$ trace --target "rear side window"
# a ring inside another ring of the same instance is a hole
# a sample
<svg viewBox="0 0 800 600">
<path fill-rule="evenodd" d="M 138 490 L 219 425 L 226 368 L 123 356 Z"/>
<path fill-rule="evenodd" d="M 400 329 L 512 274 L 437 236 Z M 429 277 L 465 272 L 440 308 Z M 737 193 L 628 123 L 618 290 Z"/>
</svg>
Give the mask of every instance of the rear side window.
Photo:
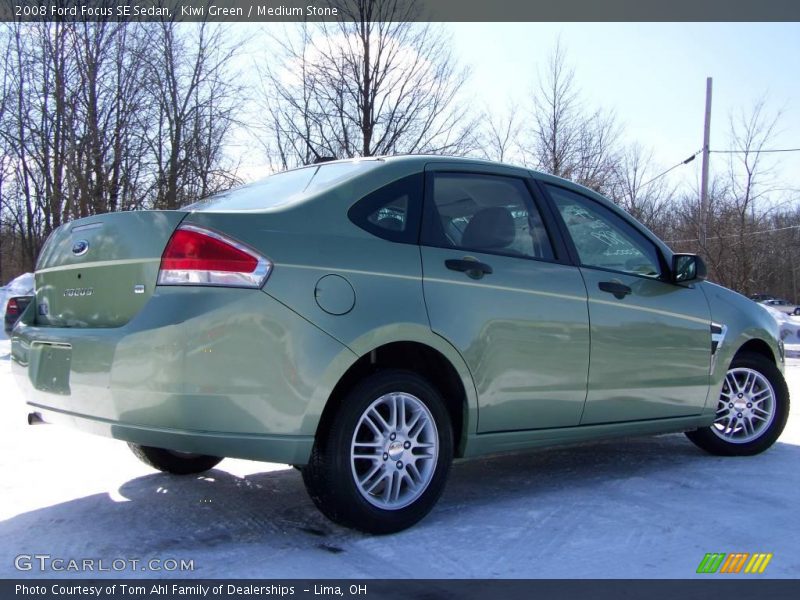
<svg viewBox="0 0 800 600">
<path fill-rule="evenodd" d="M 190 205 L 184 208 L 195 211 L 212 211 L 261 210 L 275 208 L 298 202 L 309 196 L 331 188 L 380 165 L 378 160 L 360 160 L 350 162 L 332 163 L 299 168 L 275 174 L 257 182 L 214 195 Z"/>
<path fill-rule="evenodd" d="M 361 228 L 381 238 L 396 242 L 417 244 L 421 209 L 421 199 L 424 183 L 423 174 L 416 174 L 393 182 L 366 196 L 352 206 L 348 213 L 350 220 Z"/>
<path fill-rule="evenodd" d="M 554 252 L 540 214 L 524 181 L 518 178 L 492 175 L 459 173 L 433 173 L 432 201 L 428 209 L 424 231 L 424 243 L 434 246 L 549 260 L 554 260 Z"/>
</svg>

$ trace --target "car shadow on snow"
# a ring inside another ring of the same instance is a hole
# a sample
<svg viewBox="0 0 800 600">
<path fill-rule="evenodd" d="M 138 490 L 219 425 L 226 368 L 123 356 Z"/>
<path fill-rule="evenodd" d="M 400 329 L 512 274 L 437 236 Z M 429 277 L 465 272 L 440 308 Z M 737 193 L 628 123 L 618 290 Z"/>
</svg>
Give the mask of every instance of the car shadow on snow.
<svg viewBox="0 0 800 600">
<path fill-rule="evenodd" d="M 443 531 L 467 544 L 471 536 L 464 525 L 485 523 L 497 529 L 535 527 L 537 519 L 562 522 L 581 519 L 588 511 L 603 515 L 622 530 L 640 510 L 643 519 L 663 511 L 743 494 L 763 494 L 767 502 L 770 494 L 797 487 L 798 479 L 794 467 L 800 459 L 800 447 L 781 443 L 763 455 L 747 458 L 718 458 L 699 451 L 680 434 L 645 438 L 629 438 L 459 462 L 454 465 L 445 493 L 432 514 L 410 531 L 393 536 L 401 546 L 407 538 L 410 547 L 428 537 L 441 536 Z M 372 545 L 365 535 L 332 524 L 318 512 L 304 490 L 300 472 L 290 468 L 238 477 L 225 471 L 223 466 L 198 476 L 182 477 L 156 473 L 126 481 L 115 494 L 96 494 L 28 512 L 0 522 L 0 539 L 5 540 L 0 557 L 0 574 L 26 576 L 13 570 L 13 557 L 22 552 L 40 552 L 63 557 L 176 557 L 202 551 L 230 550 L 246 543 L 277 550 L 290 549 L 328 555 L 362 551 Z M 731 466 L 736 466 L 736 477 L 731 477 Z M 758 490 L 751 484 L 757 474 Z M 49 575 L 80 576 L 62 572 Z M 577 527 L 572 534 L 585 535 Z"/>
</svg>

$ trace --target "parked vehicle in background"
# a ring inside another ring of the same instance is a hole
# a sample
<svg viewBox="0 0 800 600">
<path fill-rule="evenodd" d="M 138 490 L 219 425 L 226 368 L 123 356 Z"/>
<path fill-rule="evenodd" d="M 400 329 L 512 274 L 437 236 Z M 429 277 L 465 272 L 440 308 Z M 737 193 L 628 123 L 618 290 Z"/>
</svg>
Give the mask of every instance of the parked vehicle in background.
<svg viewBox="0 0 800 600">
<path fill-rule="evenodd" d="M 33 298 L 32 294 L 24 296 L 14 296 L 9 298 L 6 303 L 6 307 L 4 319 L 4 330 L 6 335 L 10 336 L 14 326 L 17 322 Z"/>
<path fill-rule="evenodd" d="M 752 300 L 760 303 L 765 301 L 774 299 L 775 296 L 768 294 L 762 294 L 752 294 L 748 297 Z"/>
<path fill-rule="evenodd" d="M 774 318 L 780 329 L 780 339 L 784 344 L 787 357 L 795 358 L 800 357 L 800 316 L 790 315 L 776 308 L 762 304 L 765 310 Z"/>
<path fill-rule="evenodd" d="M 4 286 L 0 287 L 0 311 L 5 312 L 7 300 L 13 296 L 24 296 L 33 294 L 34 284 L 34 273 L 25 273 L 12 280 Z"/>
<path fill-rule="evenodd" d="M 26 311 L 11 337 L 12 370 L 35 414 L 32 419 L 59 422 L 129 442 L 136 456 L 154 468 L 173 473 L 201 473 L 228 456 L 298 465 L 310 496 L 321 511 L 335 522 L 373 533 L 398 532 L 425 517 L 442 493 L 453 457 L 469 457 L 612 436 L 684 431 L 692 442 L 714 455 L 741 456 L 763 452 L 778 439 L 789 413 L 789 395 L 783 376 L 784 350 L 775 320 L 745 297 L 707 281 L 704 262 L 695 255 L 677 254 L 611 201 L 571 182 L 519 167 L 451 157 L 399 156 L 330 162 L 288 171 L 175 211 L 139 211 L 91 216 L 57 228 L 42 250 L 36 272 L 36 310 Z"/>
<path fill-rule="evenodd" d="M 760 302 L 765 305 L 785 313 L 796 315 L 800 314 L 800 307 L 797 305 L 786 300 L 777 298 L 774 298 Z"/>
<path fill-rule="evenodd" d="M 8 335 L 22 312 L 29 302 L 34 293 L 34 273 L 26 273 L 17 277 L 1 288 L 0 289 L 0 310 L 4 315 L 4 331 Z M 16 300 L 11 303 L 11 299 Z M 19 309 L 22 304 L 23 308 Z"/>
</svg>

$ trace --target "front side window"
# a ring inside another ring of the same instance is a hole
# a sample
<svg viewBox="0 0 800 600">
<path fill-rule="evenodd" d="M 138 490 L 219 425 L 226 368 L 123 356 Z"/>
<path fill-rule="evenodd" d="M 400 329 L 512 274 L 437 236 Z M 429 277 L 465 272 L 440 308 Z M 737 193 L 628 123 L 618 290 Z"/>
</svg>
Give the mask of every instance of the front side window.
<svg viewBox="0 0 800 600">
<path fill-rule="evenodd" d="M 423 242 L 434 246 L 550 260 L 554 259 L 553 249 L 540 215 L 523 180 L 511 177 L 460 173 L 434 173 L 433 178 L 431 207 L 427 208 Z"/>
<path fill-rule="evenodd" d="M 653 243 L 612 211 L 581 195 L 557 186 L 545 185 L 568 230 L 576 249 L 582 266 L 600 268 L 649 277 L 658 278 L 661 274 L 660 262 L 658 252 Z"/>
</svg>

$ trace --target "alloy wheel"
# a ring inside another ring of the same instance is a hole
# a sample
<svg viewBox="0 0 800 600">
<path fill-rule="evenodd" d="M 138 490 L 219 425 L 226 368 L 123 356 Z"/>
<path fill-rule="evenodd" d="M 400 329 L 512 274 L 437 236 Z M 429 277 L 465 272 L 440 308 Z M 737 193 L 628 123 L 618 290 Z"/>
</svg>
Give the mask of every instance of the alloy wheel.
<svg viewBox="0 0 800 600">
<path fill-rule="evenodd" d="M 775 416 L 775 391 L 766 377 L 758 371 L 748 368 L 732 368 L 726 374 L 719 400 L 714 424 L 711 429 L 720 438 L 728 442 L 742 444 L 758 439 L 770 426 Z"/>
<path fill-rule="evenodd" d="M 352 473 L 359 493 L 373 506 L 386 510 L 398 510 L 411 504 L 421 496 L 433 478 L 439 451 L 439 438 L 435 421 L 428 407 L 417 397 L 404 392 L 386 393 L 370 404 L 360 417 L 353 434 L 350 457 Z"/>
</svg>

